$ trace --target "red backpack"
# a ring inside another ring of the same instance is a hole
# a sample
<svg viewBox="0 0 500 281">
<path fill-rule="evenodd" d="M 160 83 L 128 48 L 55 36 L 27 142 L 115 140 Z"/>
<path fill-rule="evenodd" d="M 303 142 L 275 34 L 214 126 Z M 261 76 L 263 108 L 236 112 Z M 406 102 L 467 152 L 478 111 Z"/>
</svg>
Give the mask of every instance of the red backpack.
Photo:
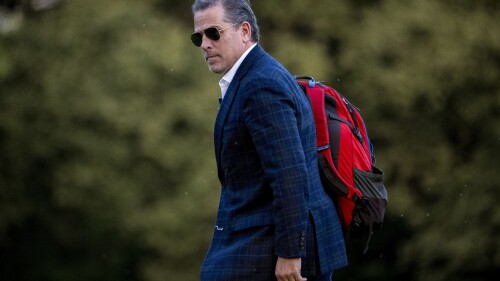
<svg viewBox="0 0 500 281">
<path fill-rule="evenodd" d="M 383 172 L 374 166 L 375 161 L 372 145 L 369 140 L 365 124 L 357 109 L 344 97 L 332 88 L 316 81 L 312 77 L 304 76 L 296 76 L 297 81 L 310 100 L 315 120 L 317 136 L 318 161 L 323 185 L 325 189 L 335 202 L 347 242 L 353 237 L 368 235 L 365 251 L 366 252 L 373 231 L 382 227 L 387 201 L 387 191 L 383 183 Z"/>
</svg>

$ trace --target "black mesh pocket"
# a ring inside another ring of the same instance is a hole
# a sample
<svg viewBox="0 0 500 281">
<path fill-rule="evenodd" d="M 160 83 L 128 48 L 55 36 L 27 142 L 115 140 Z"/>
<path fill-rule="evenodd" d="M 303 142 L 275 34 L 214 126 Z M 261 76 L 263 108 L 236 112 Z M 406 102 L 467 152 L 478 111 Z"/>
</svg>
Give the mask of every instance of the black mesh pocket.
<svg viewBox="0 0 500 281">
<path fill-rule="evenodd" d="M 362 193 L 364 197 L 355 199 L 356 205 L 353 214 L 353 218 L 350 232 L 353 237 L 359 237 L 367 234 L 371 236 L 372 232 L 382 227 L 383 222 L 388 199 L 387 191 L 383 183 L 383 172 L 377 168 L 373 166 L 373 172 L 367 172 L 354 168 L 354 179 L 355 185 Z"/>
</svg>

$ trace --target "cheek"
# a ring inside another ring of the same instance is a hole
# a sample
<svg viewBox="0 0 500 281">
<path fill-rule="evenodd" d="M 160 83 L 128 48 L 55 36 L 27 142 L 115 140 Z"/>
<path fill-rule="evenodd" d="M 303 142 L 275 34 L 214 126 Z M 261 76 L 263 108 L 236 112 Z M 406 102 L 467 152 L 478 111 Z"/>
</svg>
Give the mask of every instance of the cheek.
<svg viewBox="0 0 500 281">
<path fill-rule="evenodd" d="M 226 58 L 234 63 L 239 59 L 239 55 L 237 54 L 242 54 L 242 52 L 240 50 L 241 47 L 237 44 L 233 42 L 230 46 L 229 44 L 228 47 L 226 51 L 227 56 Z"/>
</svg>

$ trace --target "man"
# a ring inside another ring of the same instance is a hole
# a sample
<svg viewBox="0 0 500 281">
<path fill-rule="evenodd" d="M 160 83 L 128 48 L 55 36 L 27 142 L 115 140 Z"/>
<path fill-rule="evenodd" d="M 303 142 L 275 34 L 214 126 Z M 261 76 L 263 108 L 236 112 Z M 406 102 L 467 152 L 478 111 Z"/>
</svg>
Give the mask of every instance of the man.
<svg viewBox="0 0 500 281">
<path fill-rule="evenodd" d="M 311 108 L 306 96 L 286 69 L 266 53 L 259 45 L 259 31 L 254 14 L 248 0 L 196 0 L 192 8 L 194 16 L 194 32 L 191 38 L 194 44 L 200 48 L 211 72 L 224 75 L 220 82 L 222 98 L 215 125 L 214 138 L 218 175 L 222 188 L 219 208 L 212 242 L 201 269 L 201 280 L 253 281 L 330 280 L 333 271 L 347 264 L 343 237 L 334 205 L 322 187 L 317 165 L 315 129 Z"/>
</svg>

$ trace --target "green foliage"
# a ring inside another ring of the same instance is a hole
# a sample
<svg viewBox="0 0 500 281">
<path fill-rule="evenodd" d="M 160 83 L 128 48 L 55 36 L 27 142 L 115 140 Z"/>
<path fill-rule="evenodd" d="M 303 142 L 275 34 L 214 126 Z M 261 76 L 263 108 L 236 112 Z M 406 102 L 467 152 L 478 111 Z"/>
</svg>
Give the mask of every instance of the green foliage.
<svg viewBox="0 0 500 281">
<path fill-rule="evenodd" d="M 1 171 L 0 237 L 2 252 L 2 273 L 9 280 L 155 280 L 152 268 L 161 261 L 163 270 L 172 277 L 176 271 L 186 273 L 171 261 L 188 263 L 197 268 L 207 243 L 209 230 L 217 195 L 211 153 L 211 126 L 206 115 L 216 114 L 216 97 L 204 93 L 207 85 L 197 80 L 205 66 L 188 40 L 189 29 L 139 3 L 88 1 L 62 4 L 58 9 L 28 19 L 21 30 L 2 39 L 2 62 L 8 71 L 2 72 L 0 125 Z M 185 230 L 192 230 L 195 235 L 185 235 Z M 200 216 L 198 208 L 208 210 Z"/>
<path fill-rule="evenodd" d="M 404 280 L 484 280 L 500 267 L 498 254 L 492 252 L 498 245 L 494 234 L 500 226 L 495 218 L 500 210 L 492 200 L 500 195 L 497 190 L 498 182 L 494 174 L 500 160 L 492 155 L 499 154 L 499 86 L 500 46 L 498 14 L 479 8 L 471 10 L 467 5 L 462 6 L 436 1 L 384 1 L 383 5 L 363 12 L 363 20 L 353 31 L 357 36 L 346 37 L 339 65 L 348 75 L 347 89 L 356 96 L 358 106 L 365 109 L 372 138 L 379 151 L 379 157 L 388 177 L 391 189 L 390 214 L 401 217 L 413 230 L 413 236 L 397 250 L 397 268 L 403 274 L 411 274 Z"/>
<path fill-rule="evenodd" d="M 26 10 L 20 30 L 0 35 L 0 280 L 198 280 L 198 271 L 211 238 L 219 193 L 212 143 L 212 127 L 217 113 L 218 77 L 209 72 L 199 52 L 189 41 L 192 25 L 190 3 L 166 0 L 124 1 L 63 1 L 52 10 L 37 12 Z M 497 176 L 500 151 L 500 40 L 499 7 L 496 1 L 452 1 L 444 0 L 398 1 L 394 0 L 288 1 L 252 1 L 261 26 L 262 45 L 294 74 L 311 75 L 336 87 L 361 109 L 367 123 L 379 165 L 385 172 L 390 198 L 386 224 L 383 231 L 376 234 L 367 256 L 355 254 L 365 241 L 353 241 L 350 267 L 336 273 L 334 280 L 483 280 L 500 271 L 499 243 L 495 236 L 500 230 L 500 210 L 495 201 L 499 196 Z"/>
</svg>

